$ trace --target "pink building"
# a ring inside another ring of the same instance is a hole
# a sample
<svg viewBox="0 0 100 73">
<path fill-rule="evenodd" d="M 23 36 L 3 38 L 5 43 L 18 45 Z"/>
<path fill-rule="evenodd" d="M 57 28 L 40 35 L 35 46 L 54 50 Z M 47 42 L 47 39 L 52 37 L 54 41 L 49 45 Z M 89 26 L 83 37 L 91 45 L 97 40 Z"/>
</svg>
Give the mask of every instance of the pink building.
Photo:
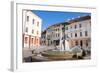
<svg viewBox="0 0 100 73">
<path fill-rule="evenodd" d="M 22 39 L 23 43 L 23 48 L 34 49 L 35 49 L 35 48 L 40 46 L 40 42 L 41 32 L 41 26 L 42 22 L 41 18 L 34 14 L 32 11 L 28 10 L 24 10 L 23 13 L 23 41 Z"/>
</svg>

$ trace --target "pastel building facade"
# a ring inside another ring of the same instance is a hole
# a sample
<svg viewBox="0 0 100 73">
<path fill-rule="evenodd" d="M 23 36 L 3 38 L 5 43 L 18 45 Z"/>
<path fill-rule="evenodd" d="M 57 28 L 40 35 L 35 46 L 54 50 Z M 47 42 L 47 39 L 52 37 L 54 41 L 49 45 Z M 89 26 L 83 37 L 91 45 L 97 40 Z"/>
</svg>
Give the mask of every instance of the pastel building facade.
<svg viewBox="0 0 100 73">
<path fill-rule="evenodd" d="M 91 48 L 91 16 L 83 16 L 81 17 L 80 17 L 73 19 L 70 20 L 65 22 L 52 25 L 48 27 L 45 31 L 46 31 L 45 36 L 46 43 L 45 41 L 45 43 L 47 46 L 54 45 L 58 46 L 60 44 L 60 40 L 64 38 L 65 36 L 66 40 L 68 40 L 70 47 L 71 48 L 72 48 L 78 45 L 82 48 L 86 49 L 87 48 Z"/>
<path fill-rule="evenodd" d="M 25 48 L 31 49 L 35 49 L 35 48 L 40 46 L 41 30 L 42 21 L 43 20 L 32 12 L 33 11 L 28 10 L 23 10 L 23 35 L 22 33 L 23 37 L 23 41 L 22 39 L 23 44 L 23 48 L 24 48 L 27 49 Z"/>
<path fill-rule="evenodd" d="M 60 36 L 62 35 L 61 32 L 62 34 L 63 23 L 58 23 L 60 24 L 55 24 L 49 27 L 46 31 L 47 31 L 46 36 L 47 37 L 46 40 L 46 44 L 48 45 L 52 45 L 56 46 L 57 45 L 58 46 L 60 42 L 60 39 L 64 36 Z M 66 23 L 65 21 L 64 23 Z"/>
<path fill-rule="evenodd" d="M 91 48 L 91 17 L 89 16 L 82 16 L 84 17 L 80 17 L 69 21 L 70 25 L 67 25 L 66 27 L 66 31 L 65 29 L 66 36 L 67 34 L 69 38 L 70 36 L 69 41 L 69 42 L 71 46 L 70 45 L 71 48 L 75 46 L 76 45 L 80 45 L 82 49 L 83 48 Z"/>
<path fill-rule="evenodd" d="M 41 46 L 45 46 L 46 44 L 46 30 L 42 31 L 41 35 L 42 33 L 41 38 Z"/>
</svg>

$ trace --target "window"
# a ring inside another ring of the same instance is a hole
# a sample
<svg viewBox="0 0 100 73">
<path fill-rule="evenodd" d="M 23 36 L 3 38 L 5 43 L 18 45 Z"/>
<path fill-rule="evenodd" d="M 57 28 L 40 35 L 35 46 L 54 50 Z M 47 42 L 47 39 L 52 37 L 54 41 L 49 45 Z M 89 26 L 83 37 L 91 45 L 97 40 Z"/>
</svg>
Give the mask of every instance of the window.
<svg viewBox="0 0 100 73">
<path fill-rule="evenodd" d="M 91 20 L 90 22 L 90 27 L 91 25 Z"/>
<path fill-rule="evenodd" d="M 36 38 L 35 36 L 34 44 L 36 44 Z"/>
<path fill-rule="evenodd" d="M 78 41 L 77 42 L 76 40 L 75 45 L 78 45 Z"/>
<path fill-rule="evenodd" d="M 77 27 L 77 25 L 75 25 L 75 30 Z"/>
<path fill-rule="evenodd" d="M 25 32 L 28 32 L 28 27 L 26 27 Z"/>
<path fill-rule="evenodd" d="M 56 36 L 57 38 L 57 33 Z"/>
<path fill-rule="evenodd" d="M 32 21 L 34 25 L 34 18 Z"/>
<path fill-rule="evenodd" d="M 25 42 L 27 45 L 28 39 L 28 37 L 25 37 Z"/>
<path fill-rule="evenodd" d="M 82 36 L 82 32 L 80 32 L 80 36 Z"/>
<path fill-rule="evenodd" d="M 29 21 L 29 16 L 27 16 L 27 21 Z"/>
<path fill-rule="evenodd" d="M 48 28 L 47 32 L 51 32 L 50 28 L 49 30 Z"/>
<path fill-rule="evenodd" d="M 34 30 L 32 30 L 33 35 L 34 34 Z"/>
<path fill-rule="evenodd" d="M 68 30 L 68 27 L 66 27 L 66 30 Z"/>
<path fill-rule="evenodd" d="M 67 38 L 67 34 L 65 34 L 66 39 Z"/>
<path fill-rule="evenodd" d="M 72 29 L 72 26 L 69 28 Z"/>
<path fill-rule="evenodd" d="M 72 34 L 71 32 L 71 36 L 72 38 Z"/>
<path fill-rule="evenodd" d="M 79 24 L 79 28 L 83 27 L 81 26 L 83 25 Z"/>
<path fill-rule="evenodd" d="M 39 34 L 37 30 L 37 36 Z"/>
<path fill-rule="evenodd" d="M 77 33 L 75 33 L 75 37 L 77 37 Z"/>
<path fill-rule="evenodd" d="M 37 22 L 37 26 L 39 27 L 39 22 Z"/>
<path fill-rule="evenodd" d="M 58 36 L 59 38 L 59 33 Z"/>
<path fill-rule="evenodd" d="M 31 40 L 31 41 L 33 45 L 33 37 Z"/>
<path fill-rule="evenodd" d="M 51 43 L 52 45 L 52 40 Z"/>
<path fill-rule="evenodd" d="M 64 32 L 65 31 L 63 26 L 62 31 Z"/>
<path fill-rule="evenodd" d="M 59 32 L 59 27 L 58 30 Z"/>
<path fill-rule="evenodd" d="M 36 43 L 38 44 L 38 39 L 36 39 Z"/>
<path fill-rule="evenodd" d="M 86 40 L 86 47 L 88 47 L 88 40 Z"/>
<path fill-rule="evenodd" d="M 85 36 L 88 36 L 88 34 L 86 30 L 85 32 Z"/>
<path fill-rule="evenodd" d="M 80 42 L 80 45 L 82 48 L 83 44 L 82 39 Z"/>
<path fill-rule="evenodd" d="M 57 32 L 57 29 L 56 30 Z"/>
</svg>

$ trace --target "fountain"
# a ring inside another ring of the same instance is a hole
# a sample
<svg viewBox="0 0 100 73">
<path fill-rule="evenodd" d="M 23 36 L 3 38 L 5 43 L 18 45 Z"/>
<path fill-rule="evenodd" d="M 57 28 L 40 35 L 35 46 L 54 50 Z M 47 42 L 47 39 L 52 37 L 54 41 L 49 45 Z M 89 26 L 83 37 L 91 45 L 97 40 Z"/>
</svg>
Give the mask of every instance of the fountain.
<svg viewBox="0 0 100 73">
<path fill-rule="evenodd" d="M 67 39 L 69 39 L 68 37 L 66 40 L 65 33 L 65 28 L 64 30 L 63 37 L 62 34 L 62 28 L 59 30 L 61 30 L 60 33 L 60 39 L 59 48 L 56 50 L 54 50 L 42 52 L 42 56 L 46 57 L 53 60 L 61 60 L 72 59 L 73 54 L 70 49 L 69 47 L 69 43 Z M 64 25 L 64 27 L 65 27 L 65 26 Z"/>
<path fill-rule="evenodd" d="M 43 61 L 51 61 L 54 60 L 52 61 L 57 60 L 72 60 L 74 55 L 76 55 L 81 56 L 82 52 L 81 47 L 77 46 L 77 45 L 70 49 L 69 43 L 68 40 L 70 39 L 67 34 L 67 38 L 65 35 L 65 29 L 64 27 L 64 32 L 62 32 L 62 27 L 60 30 L 60 37 L 59 48 L 55 47 L 55 49 L 53 45 L 53 47 L 47 46 L 42 48 L 42 47 L 36 50 L 36 52 L 40 53 L 38 54 L 40 55 L 34 59 L 37 59 L 38 57 L 39 62 L 40 60 Z M 76 57 L 73 59 L 78 59 Z"/>
<path fill-rule="evenodd" d="M 60 41 L 60 45 L 59 49 L 56 50 L 46 51 L 42 53 L 42 56 L 47 57 L 50 59 L 55 60 L 62 60 L 71 59 L 73 55 L 73 53 L 71 53 L 71 51 L 69 47 L 69 44 L 67 40 L 62 40 Z"/>
<path fill-rule="evenodd" d="M 60 42 L 60 49 L 58 50 L 63 51 L 70 51 L 69 42 L 66 40 L 60 40 L 61 44 Z"/>
</svg>

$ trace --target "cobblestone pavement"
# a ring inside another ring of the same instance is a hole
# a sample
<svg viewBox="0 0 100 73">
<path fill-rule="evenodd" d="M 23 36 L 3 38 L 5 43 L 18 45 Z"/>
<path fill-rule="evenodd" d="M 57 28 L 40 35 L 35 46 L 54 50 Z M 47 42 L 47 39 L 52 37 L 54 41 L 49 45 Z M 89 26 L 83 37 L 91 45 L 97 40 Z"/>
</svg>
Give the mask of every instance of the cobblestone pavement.
<svg viewBox="0 0 100 73">
<path fill-rule="evenodd" d="M 48 59 L 40 56 L 33 56 L 32 52 L 33 51 L 28 48 L 26 50 L 24 47 L 23 52 L 23 61 L 26 60 L 28 62 L 37 62 L 44 61 L 48 61 Z M 37 48 L 35 51 L 35 53 L 38 53 L 39 55 L 39 53 L 47 50 L 51 50 L 54 49 L 54 46 L 48 46 L 50 47 L 45 46 L 41 46 L 41 48 Z M 91 58 L 90 55 L 88 55 L 83 58 L 84 59 L 90 59 Z M 78 59 L 77 58 L 77 60 L 78 60 Z M 52 61 L 53 61 L 53 60 L 52 59 Z"/>
<path fill-rule="evenodd" d="M 36 49 L 32 48 L 34 49 L 24 48 L 23 49 L 23 57 L 27 57 L 32 55 L 32 50 L 34 50 L 34 53 L 38 53 L 48 50 L 50 50 L 54 49 L 54 46 L 41 46 L 38 48 L 34 48 Z"/>
</svg>

